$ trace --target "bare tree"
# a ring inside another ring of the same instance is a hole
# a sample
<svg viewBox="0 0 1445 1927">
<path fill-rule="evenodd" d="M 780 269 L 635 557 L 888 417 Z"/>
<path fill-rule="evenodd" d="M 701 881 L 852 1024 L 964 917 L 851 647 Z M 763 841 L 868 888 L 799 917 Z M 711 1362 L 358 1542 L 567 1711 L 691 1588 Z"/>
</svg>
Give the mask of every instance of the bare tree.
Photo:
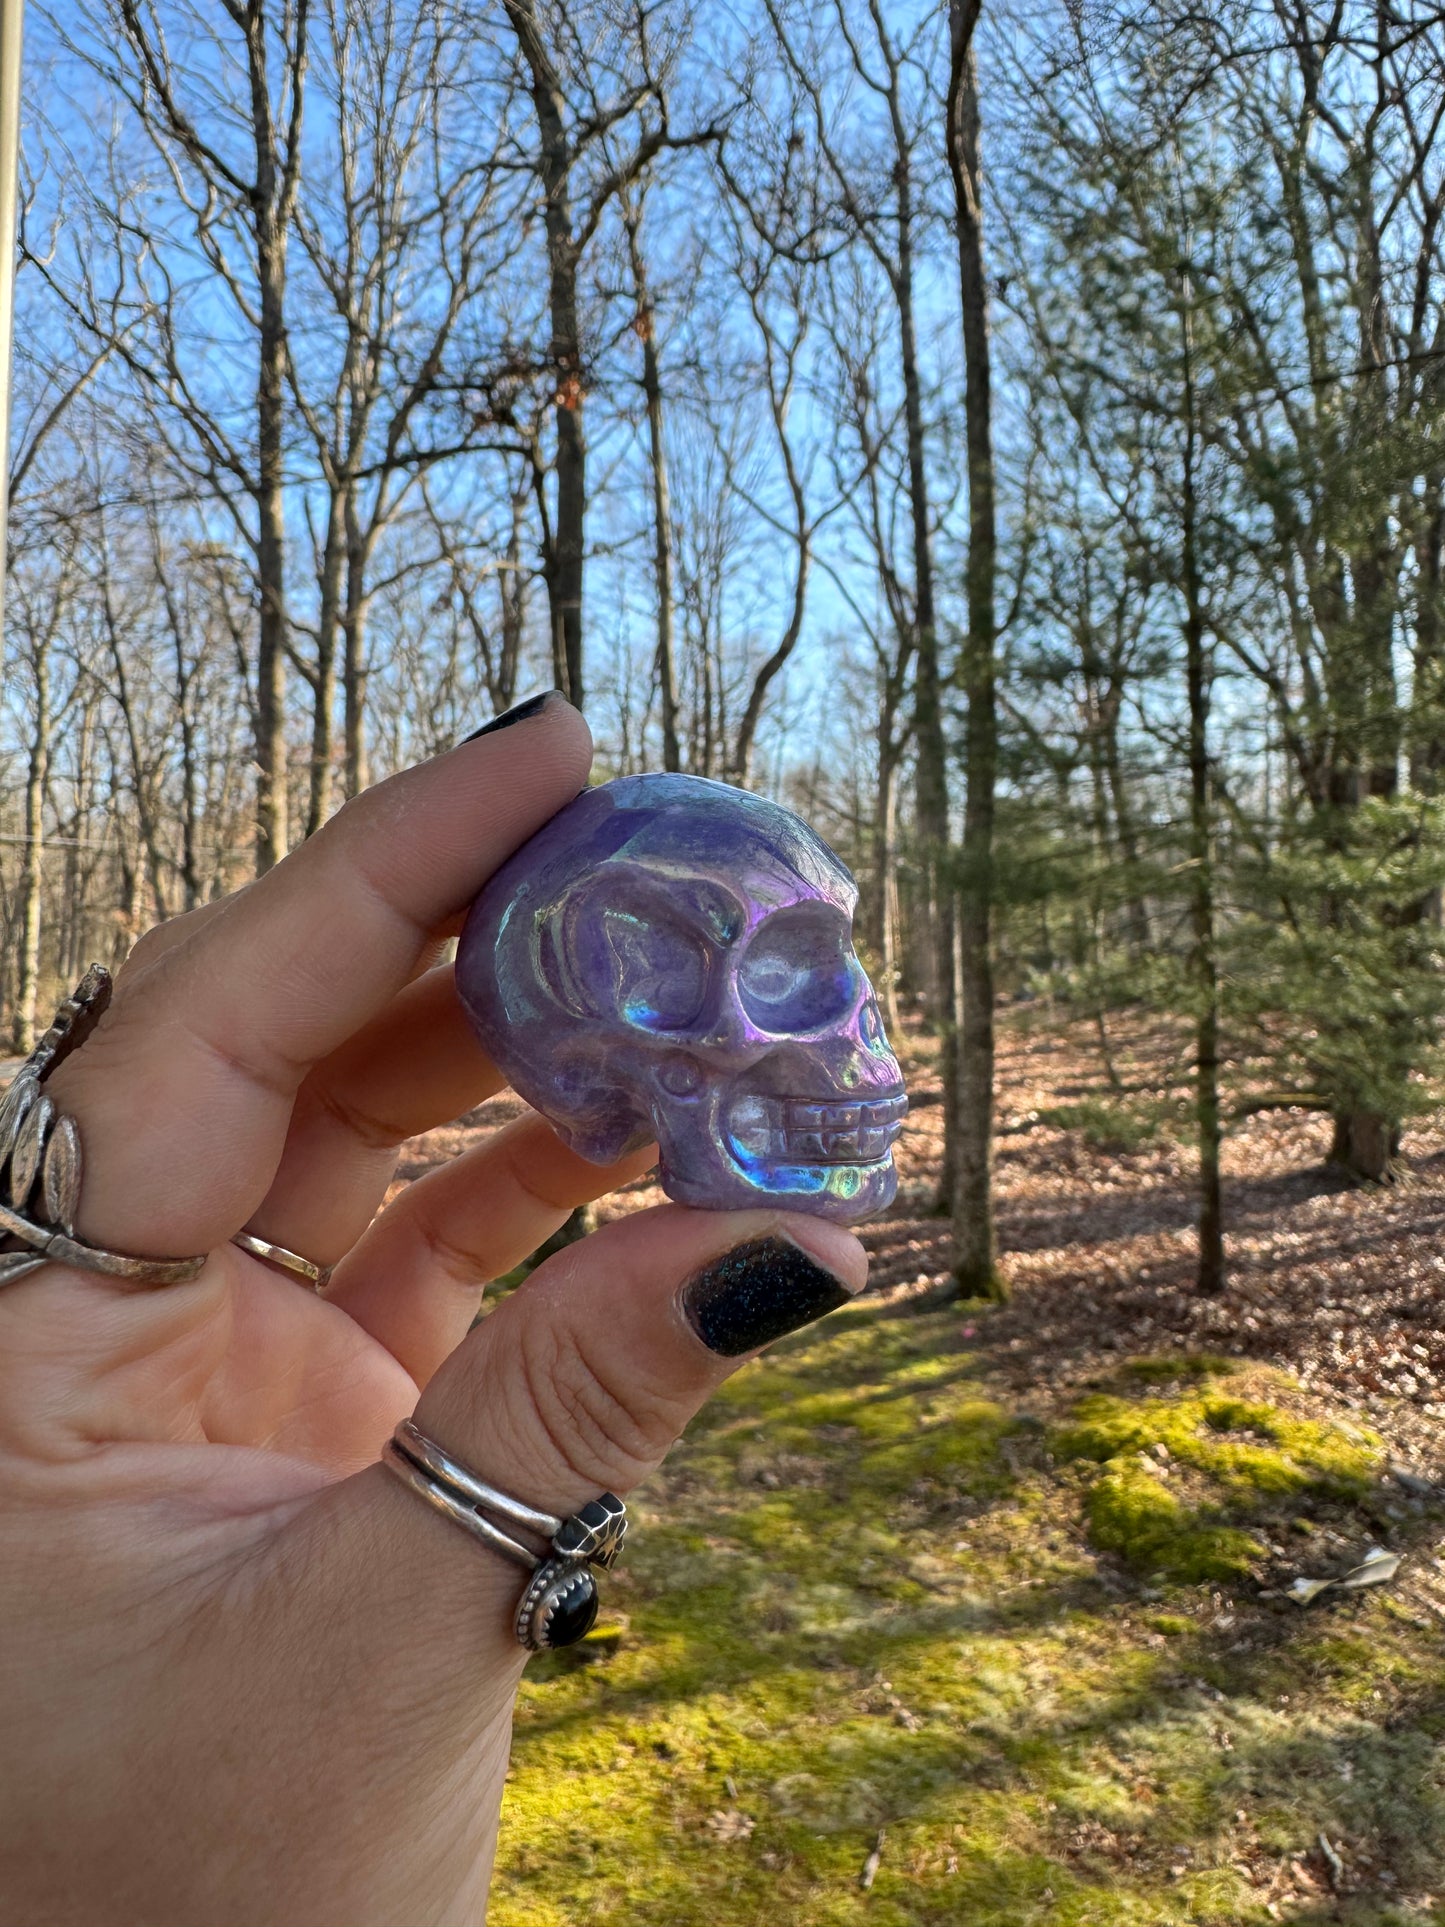
<svg viewBox="0 0 1445 1927">
<path fill-rule="evenodd" d="M 33 1046 L 42 972 L 42 928 L 47 840 L 47 818 L 56 740 L 74 700 L 73 677 L 67 690 L 61 678 L 58 661 L 67 625 L 72 621 L 79 577 L 79 532 L 73 525 L 23 566 L 10 566 L 6 613 L 9 649 L 14 666 L 28 687 L 28 724 L 24 746 L 23 809 L 20 831 L 20 864 L 14 916 L 18 969 L 11 1023 L 11 1040 L 16 1051 L 27 1052 Z M 23 536 L 12 548 L 12 558 L 28 547 Z"/>
<path fill-rule="evenodd" d="M 421 486 L 428 530 L 447 573 L 445 604 L 448 618 L 469 641 L 473 671 L 465 680 L 474 685 L 477 669 L 493 711 L 502 712 L 516 700 L 527 628 L 529 569 L 523 555 L 527 511 L 531 497 L 530 480 L 525 468 L 515 468 L 503 509 L 505 535 L 483 525 L 478 533 L 474 529 L 475 508 L 453 502 L 443 511 L 425 477 Z M 457 651 L 448 645 L 449 663 Z"/>
<path fill-rule="evenodd" d="M 587 497 L 587 448 L 584 413 L 589 371 L 579 279 L 583 259 L 617 194 L 639 179 L 662 152 L 716 144 L 723 130 L 716 123 L 674 134 L 669 121 L 668 85 L 685 19 L 670 39 L 661 38 L 653 9 L 636 0 L 620 33 L 613 29 L 616 57 L 602 54 L 579 8 L 539 7 L 536 0 L 502 0 L 528 79 L 537 127 L 536 173 L 541 191 L 545 227 L 550 335 L 547 352 L 555 436 L 555 503 L 546 506 L 540 469 L 538 483 L 543 532 L 543 562 L 551 615 L 554 677 L 558 686 L 578 708 L 586 701 L 582 616 Z M 636 127 L 627 144 L 619 148 L 620 131 Z"/>
<path fill-rule="evenodd" d="M 1219 994 L 1216 949 L 1212 812 L 1208 735 L 1211 680 L 1207 649 L 1207 617 L 1199 551 L 1198 453 L 1200 426 L 1196 388 L 1192 274 L 1185 255 L 1181 261 L 1178 321 L 1180 344 L 1182 443 L 1180 454 L 1180 584 L 1184 602 L 1189 731 L 1191 914 L 1197 1005 L 1195 1028 L 1195 1106 L 1200 1163 L 1196 1288 L 1209 1295 L 1222 1292 L 1226 1282 L 1220 1171 L 1221 1131 L 1219 1089 Z"/>
<path fill-rule="evenodd" d="M 913 730 L 915 741 L 915 811 L 924 869 L 923 925 L 926 933 L 927 1003 L 940 1039 L 946 1144 L 939 1202 L 950 1209 L 956 1182 L 957 1128 L 957 932 L 950 855 L 951 830 L 944 685 L 933 561 L 933 519 L 918 330 L 918 252 L 927 212 L 920 202 L 919 160 L 925 120 L 935 110 L 921 47 L 935 24 L 924 20 L 912 42 L 897 39 L 878 0 L 868 0 L 866 29 L 856 29 L 847 0 L 832 0 L 828 28 L 810 21 L 810 39 L 828 45 L 835 36 L 846 52 L 849 72 L 878 108 L 883 127 L 876 164 L 848 155 L 833 116 L 823 53 L 816 45 L 806 57 L 784 0 L 764 0 L 776 41 L 810 114 L 819 164 L 831 189 L 837 219 L 871 255 L 891 295 L 903 399 L 912 582 Z"/>
<path fill-rule="evenodd" d="M 45 843 L 44 809 L 51 748 L 52 712 L 51 657 L 62 598 L 57 592 L 38 623 L 32 627 L 26 619 L 29 612 L 22 608 L 18 614 L 28 631 L 28 666 L 34 685 L 33 725 L 26 764 L 22 866 L 16 919 L 19 929 L 19 974 L 12 1027 L 12 1043 L 16 1052 L 26 1053 L 33 1047 L 40 971 L 41 899 Z"/>
<path fill-rule="evenodd" d="M 137 220 L 130 195 L 110 196 L 103 183 L 92 200 L 92 219 L 102 229 L 108 220 L 115 252 L 134 289 L 129 316 L 116 300 L 97 301 L 86 263 L 49 264 L 46 272 L 95 341 L 134 375 L 178 468 L 223 501 L 254 559 L 258 628 L 255 662 L 256 866 L 264 870 L 284 855 L 288 843 L 284 675 L 289 637 L 285 509 L 288 250 L 301 177 L 303 116 L 310 51 L 310 0 L 229 0 L 222 15 L 193 10 L 184 37 L 169 31 L 157 0 L 87 0 L 76 22 L 58 25 L 62 41 L 111 91 L 165 171 L 185 233 L 172 239 L 155 224 Z M 216 387 L 203 364 L 215 338 L 187 293 L 183 257 L 202 260 L 210 276 L 208 300 L 221 295 L 255 355 L 249 433 L 235 420 L 229 383 Z"/>
<path fill-rule="evenodd" d="M 967 628 L 960 668 L 967 709 L 965 752 L 966 799 L 959 881 L 959 943 L 962 1008 L 958 1055 L 956 1182 L 953 1203 L 955 1277 L 962 1296 L 998 1295 L 992 1176 L 994 1084 L 993 849 L 997 760 L 996 665 L 996 537 L 988 294 L 983 243 L 983 214 L 977 67 L 974 39 L 982 0 L 951 0 L 947 149 L 955 193 L 966 380 L 965 397 L 969 494 Z"/>
<path fill-rule="evenodd" d="M 810 482 L 791 417 L 811 325 L 808 268 L 748 244 L 742 223 L 735 225 L 736 272 L 754 322 L 761 353 L 760 372 L 783 485 L 785 509 L 779 515 L 733 474 L 729 477 L 738 494 L 787 545 L 792 564 L 786 616 L 779 640 L 751 674 L 725 765 L 726 779 L 747 787 L 751 780 L 758 730 L 769 695 L 796 650 L 803 631 L 818 530 L 841 505 L 838 497 L 820 507 L 811 500 Z"/>
<path fill-rule="evenodd" d="M 674 632 L 673 533 L 664 427 L 663 392 L 656 309 L 642 244 L 642 221 L 646 184 L 645 177 L 636 189 L 622 188 L 619 198 L 627 239 L 628 257 L 636 303 L 634 326 L 642 348 L 642 381 L 647 420 L 653 520 L 653 554 L 657 609 L 656 675 L 660 699 L 664 771 L 678 772 L 682 767 L 678 714 L 679 703 Z"/>
<path fill-rule="evenodd" d="M 313 79 L 312 141 L 325 143 L 331 164 L 323 173 L 318 161 L 297 199 L 295 220 L 316 300 L 294 318 L 287 377 L 320 474 L 326 513 L 314 540 L 318 594 L 313 651 L 293 658 L 313 693 L 313 721 L 307 833 L 319 827 L 330 808 L 338 669 L 344 699 L 345 785 L 353 795 L 363 782 L 366 626 L 377 546 L 427 470 L 469 459 L 495 440 L 494 409 L 456 406 L 459 394 L 496 394 L 507 386 L 507 351 L 499 350 L 499 367 L 463 326 L 482 291 L 504 273 L 523 241 L 517 189 L 498 163 L 512 137 L 505 100 L 497 108 L 490 152 L 459 136 L 458 124 L 479 106 L 470 87 L 468 21 L 448 8 L 403 7 L 389 0 L 378 8 L 330 7 L 324 56 Z"/>
<path fill-rule="evenodd" d="M 863 897 L 866 932 L 890 1026 L 899 1025 L 898 985 L 901 973 L 899 863 L 901 781 L 910 738 L 909 701 L 916 635 L 911 583 L 907 576 L 908 536 L 897 524 L 911 516 L 906 446 L 900 456 L 896 431 L 898 410 L 887 390 L 886 365 L 893 352 L 888 308 L 879 302 L 867 265 L 854 250 L 830 265 L 826 323 L 837 386 L 829 401 L 829 413 L 841 432 L 834 460 L 835 485 L 848 513 L 846 556 L 828 562 L 828 571 L 871 650 L 878 703 L 874 735 L 876 760 L 869 842 L 869 886 Z M 876 587 L 873 601 L 866 606 L 852 587 L 853 544 L 861 545 L 860 565 Z"/>
</svg>

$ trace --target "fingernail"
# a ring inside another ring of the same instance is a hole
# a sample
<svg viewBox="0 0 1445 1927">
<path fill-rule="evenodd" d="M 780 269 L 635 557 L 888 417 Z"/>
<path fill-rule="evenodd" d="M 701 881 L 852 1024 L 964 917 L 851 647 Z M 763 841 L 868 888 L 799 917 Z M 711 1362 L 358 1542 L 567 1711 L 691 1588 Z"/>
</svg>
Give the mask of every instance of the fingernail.
<svg viewBox="0 0 1445 1927">
<path fill-rule="evenodd" d="M 841 1306 L 854 1296 L 839 1280 L 788 1239 L 771 1237 L 740 1245 L 688 1281 L 680 1296 L 683 1310 L 696 1333 L 713 1353 L 730 1358 L 763 1346 Z"/>
<path fill-rule="evenodd" d="M 467 743 L 509 727 L 538 714 L 553 696 L 560 696 L 561 692 L 551 689 L 528 698 L 510 708 L 461 740 Z"/>
</svg>

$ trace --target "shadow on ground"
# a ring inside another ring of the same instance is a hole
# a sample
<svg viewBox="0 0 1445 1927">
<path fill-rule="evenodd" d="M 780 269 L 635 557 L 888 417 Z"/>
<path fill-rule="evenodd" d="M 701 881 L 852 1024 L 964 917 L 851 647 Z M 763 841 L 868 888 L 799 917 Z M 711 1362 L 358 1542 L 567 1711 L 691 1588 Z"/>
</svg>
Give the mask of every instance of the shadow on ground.
<svg viewBox="0 0 1445 1927">
<path fill-rule="evenodd" d="M 1407 1586 L 1301 1609 L 1258 1594 L 1288 1566 L 1323 1570 L 1365 1544 L 1397 1506 L 1378 1439 L 1298 1416 L 1289 1384 L 1260 1367 L 1113 1361 L 1099 1386 L 1023 1410 L 987 1345 L 964 1342 L 959 1314 L 902 1299 L 855 1307 L 741 1372 L 642 1500 L 636 1555 L 614 1581 L 596 1658 L 551 1658 L 526 1689 L 493 1927 L 653 1919 L 677 1927 L 718 1923 L 1089 1923 L 1418 1922 L 1445 1881 L 1445 1800 L 1438 1770 L 1445 1715 L 1432 1613 Z M 1176 1439 L 1182 1500 L 1259 1542 L 1258 1570 L 1186 1585 L 1143 1569 L 1133 1547 L 1103 1554 L 1091 1535 L 1090 1500 L 1117 1460 L 1070 1456 L 1070 1427 L 1135 1458 L 1149 1428 Z M 1392 1545 L 1423 1569 L 1445 1524 L 1445 1509 L 1422 1498 L 1395 1525 Z M 1189 1465 L 1191 1429 L 1211 1398 L 1214 1424 Z"/>
</svg>

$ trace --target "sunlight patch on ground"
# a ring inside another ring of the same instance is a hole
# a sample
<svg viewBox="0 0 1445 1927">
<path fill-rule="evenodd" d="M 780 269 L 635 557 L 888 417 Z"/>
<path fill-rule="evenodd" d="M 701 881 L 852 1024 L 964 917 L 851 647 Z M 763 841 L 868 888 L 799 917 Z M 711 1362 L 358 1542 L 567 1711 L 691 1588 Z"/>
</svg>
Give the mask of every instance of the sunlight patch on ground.
<svg viewBox="0 0 1445 1927">
<path fill-rule="evenodd" d="M 1296 1417 L 1255 1372 L 1237 1393 L 1215 1359 L 1142 1360 L 1042 1422 L 1011 1408 L 948 1310 L 911 1315 L 866 1303 L 783 1345 L 733 1379 L 639 1501 L 636 1549 L 612 1576 L 595 1658 L 553 1655 L 534 1667 L 524 1692 L 491 1919 L 494 1926 L 841 1927 L 1013 1927 L 1033 1922 L 1084 1927 L 1221 1927 L 1286 1918 L 1384 1926 L 1430 1919 L 1421 1896 L 1445 1888 L 1445 1805 L 1437 1754 L 1445 1724 L 1433 1638 L 1370 1597 L 1305 1612 L 1255 1603 L 1251 1582 L 1184 1583 L 1140 1576 L 1102 1544 L 1092 1498 L 1119 1462 L 1164 1444 L 1193 1524 L 1264 1541 L 1313 1508 L 1340 1524 L 1368 1505 L 1378 1446 L 1368 1434 Z M 1341 1894 L 1332 1894 L 1320 1833 L 1339 1857 Z"/>
</svg>

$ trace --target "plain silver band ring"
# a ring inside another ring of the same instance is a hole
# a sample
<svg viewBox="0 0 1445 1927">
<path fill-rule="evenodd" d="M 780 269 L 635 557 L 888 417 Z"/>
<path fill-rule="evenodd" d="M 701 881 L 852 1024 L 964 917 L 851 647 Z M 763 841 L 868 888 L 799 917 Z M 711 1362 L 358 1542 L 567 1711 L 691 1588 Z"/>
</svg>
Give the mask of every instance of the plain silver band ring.
<svg viewBox="0 0 1445 1927">
<path fill-rule="evenodd" d="M 398 1449 L 424 1472 L 454 1488 L 473 1505 L 497 1513 L 510 1524 L 551 1541 L 562 1528 L 563 1518 L 533 1508 L 487 1484 L 423 1433 L 413 1420 L 405 1419 L 396 1429 L 395 1443 Z M 530 1562 L 534 1566 L 541 1555 L 533 1555 Z"/>
<path fill-rule="evenodd" d="M 384 1448 L 383 1461 L 411 1490 L 475 1538 L 531 1573 L 542 1563 L 541 1557 L 504 1533 L 448 1488 L 435 1482 L 391 1440 Z"/>
<path fill-rule="evenodd" d="M 233 1236 L 230 1242 L 261 1261 L 288 1273 L 319 1291 L 329 1282 L 333 1267 L 322 1267 L 298 1254 L 248 1232 L 242 1231 Z"/>
</svg>

